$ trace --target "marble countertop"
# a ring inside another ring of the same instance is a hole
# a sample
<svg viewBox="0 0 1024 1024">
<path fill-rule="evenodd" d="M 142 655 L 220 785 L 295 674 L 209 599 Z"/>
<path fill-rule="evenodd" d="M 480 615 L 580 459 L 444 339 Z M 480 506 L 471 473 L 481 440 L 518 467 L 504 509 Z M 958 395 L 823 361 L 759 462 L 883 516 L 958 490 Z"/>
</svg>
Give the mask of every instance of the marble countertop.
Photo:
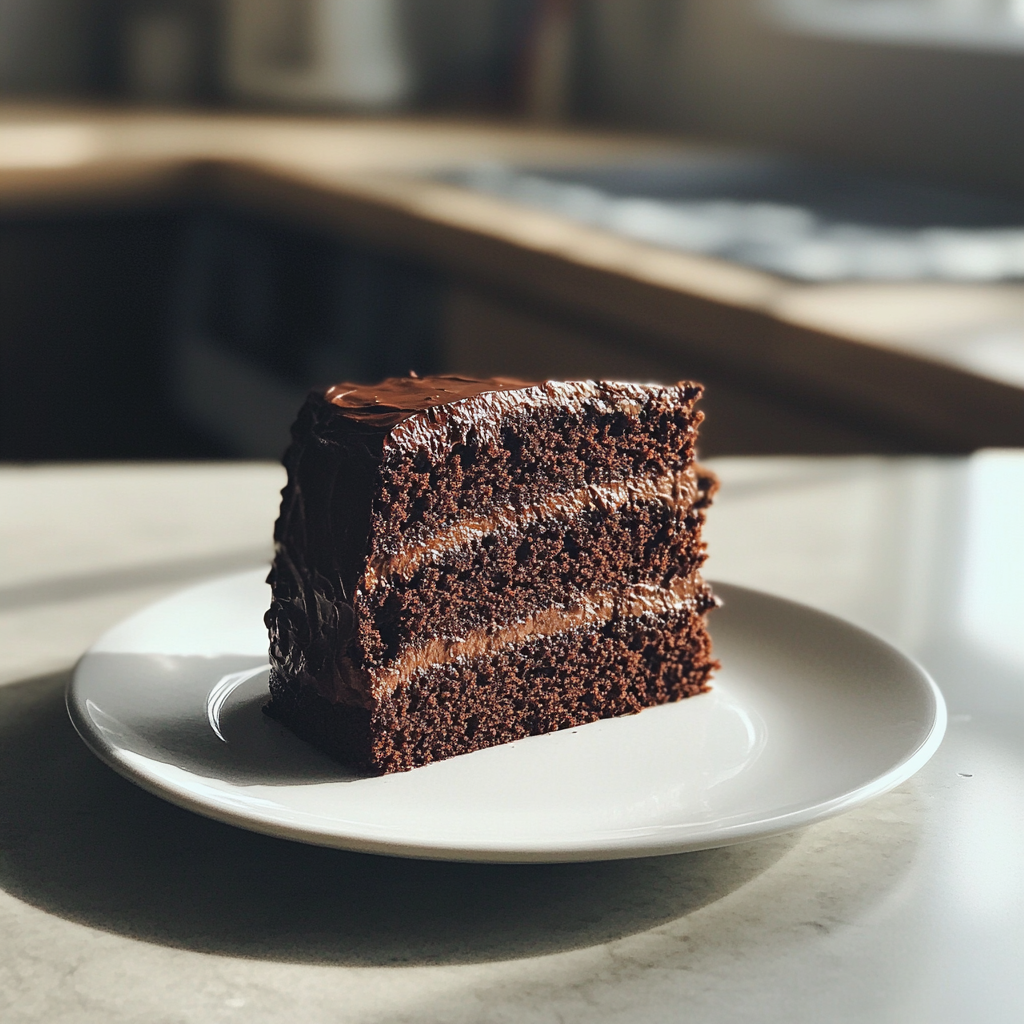
<svg viewBox="0 0 1024 1024">
<path fill-rule="evenodd" d="M 495 866 L 412 862 L 319 849 L 248 833 L 189 814 L 137 789 L 97 762 L 76 737 L 63 709 L 63 688 L 74 660 L 100 632 L 142 605 L 195 579 L 257 565 L 266 558 L 282 470 L 268 463 L 0 468 L 0 912 L 0 1018 L 6 1022 L 426 1022 L 867 1021 L 905 1024 L 1024 1019 L 1024 704 L 1024 452 L 991 451 L 967 459 L 777 458 L 719 460 L 723 489 L 709 522 L 710 577 L 752 585 L 825 608 L 875 630 L 919 658 L 937 679 L 949 702 L 950 730 L 936 758 L 909 783 L 853 812 L 794 834 L 718 851 L 608 864 Z"/>
</svg>

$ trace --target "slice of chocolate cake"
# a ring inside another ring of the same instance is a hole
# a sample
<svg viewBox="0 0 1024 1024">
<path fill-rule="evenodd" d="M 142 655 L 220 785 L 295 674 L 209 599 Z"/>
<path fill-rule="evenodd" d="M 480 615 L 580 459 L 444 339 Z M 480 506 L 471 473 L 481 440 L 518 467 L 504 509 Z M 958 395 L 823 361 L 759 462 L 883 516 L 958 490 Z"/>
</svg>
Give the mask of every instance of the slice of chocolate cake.
<svg viewBox="0 0 1024 1024">
<path fill-rule="evenodd" d="M 432 377 L 388 380 L 377 386 L 338 385 L 310 395 L 293 429 L 270 581 L 271 698 L 266 711 L 305 739 L 342 761 L 376 773 L 399 771 L 492 745 L 633 712 L 704 691 L 714 666 L 703 616 L 716 602 L 698 572 L 705 555 L 699 532 L 715 480 L 693 463 L 700 385 L 665 386 L 586 382 L 526 384 L 509 380 Z"/>
</svg>

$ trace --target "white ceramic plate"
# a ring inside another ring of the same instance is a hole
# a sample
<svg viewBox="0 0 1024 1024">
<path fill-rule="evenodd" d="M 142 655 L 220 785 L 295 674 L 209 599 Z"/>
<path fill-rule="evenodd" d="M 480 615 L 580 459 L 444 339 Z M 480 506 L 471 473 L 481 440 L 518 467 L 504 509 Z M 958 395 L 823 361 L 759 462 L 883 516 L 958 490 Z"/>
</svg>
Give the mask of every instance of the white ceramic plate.
<svg viewBox="0 0 1024 1024">
<path fill-rule="evenodd" d="M 726 604 L 710 616 L 716 652 L 723 665 L 709 694 L 637 714 L 476 752 L 401 774 L 375 778 L 358 777 L 321 755 L 261 713 L 267 687 L 266 640 L 262 617 L 270 596 L 261 570 L 199 585 L 141 611 L 106 634 L 80 661 L 68 691 L 69 712 L 81 736 L 100 758 L 137 784 L 183 807 L 239 826 L 310 843 L 395 855 L 479 861 L 569 861 L 634 857 L 717 847 L 782 832 L 840 813 L 899 784 L 919 769 L 937 749 L 947 723 L 943 698 L 924 670 L 883 641 L 835 617 L 774 597 L 731 585 L 715 585 Z"/>
</svg>

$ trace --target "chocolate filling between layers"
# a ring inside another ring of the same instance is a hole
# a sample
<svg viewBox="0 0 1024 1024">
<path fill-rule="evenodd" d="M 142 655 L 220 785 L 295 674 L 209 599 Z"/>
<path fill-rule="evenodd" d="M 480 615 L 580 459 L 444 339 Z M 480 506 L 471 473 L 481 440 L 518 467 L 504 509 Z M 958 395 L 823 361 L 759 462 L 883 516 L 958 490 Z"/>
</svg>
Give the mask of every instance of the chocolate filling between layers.
<svg viewBox="0 0 1024 1024">
<path fill-rule="evenodd" d="M 403 545 L 396 552 L 373 557 L 367 567 L 359 589 L 368 595 L 383 577 L 393 574 L 408 581 L 422 564 L 468 546 L 500 531 L 519 532 L 537 522 L 570 522 L 590 507 L 613 513 L 628 504 L 639 504 L 658 501 L 681 516 L 693 507 L 700 493 L 697 471 L 691 467 L 645 479 L 630 479 L 608 483 L 594 483 L 569 491 L 551 493 L 531 503 L 496 506 L 486 515 L 466 518 L 450 527 L 439 530 L 422 542 Z"/>
<path fill-rule="evenodd" d="M 425 564 L 407 581 L 390 577 L 367 598 L 357 597 L 357 628 L 360 666 L 383 668 L 407 647 L 415 647 L 427 636 L 459 636 L 466 630 L 519 619 L 550 606 L 567 606 L 579 601 L 590 591 L 642 583 L 666 585 L 700 567 L 705 559 L 704 547 L 692 528 L 692 518 L 680 520 L 660 505 L 650 504 L 609 515 L 591 509 L 563 530 L 554 524 L 536 525 L 522 534 L 494 534 L 472 548 L 459 550 L 441 562 Z"/>
<path fill-rule="evenodd" d="M 665 584 L 700 567 L 705 557 L 698 533 L 713 481 L 706 472 L 692 467 L 660 477 L 593 485 L 566 493 L 549 494 L 531 505 L 510 504 L 435 535 L 424 545 L 405 544 L 397 554 L 373 557 L 357 594 L 360 666 L 380 670 L 405 650 L 419 645 L 421 636 L 457 636 L 468 629 L 519 618 L 552 605 L 565 606 L 583 598 L 587 592 L 616 579 L 621 586 L 639 583 Z"/>
<path fill-rule="evenodd" d="M 321 691 L 325 697 L 336 702 L 349 701 L 351 684 L 358 678 L 362 681 L 361 689 L 373 704 L 386 697 L 424 671 L 436 665 L 490 656 L 502 649 L 532 639 L 541 639 L 628 618 L 641 618 L 648 615 L 661 616 L 684 610 L 703 611 L 715 605 L 716 600 L 698 573 L 694 571 L 685 577 L 675 579 L 668 587 L 645 583 L 614 590 L 604 589 L 592 591 L 577 603 L 566 607 L 554 606 L 539 611 L 520 620 L 469 631 L 464 636 L 455 638 L 434 637 L 421 646 L 402 654 L 387 669 L 366 671 L 356 668 L 347 657 L 342 659 L 347 685 L 344 692 L 330 693 Z"/>
</svg>

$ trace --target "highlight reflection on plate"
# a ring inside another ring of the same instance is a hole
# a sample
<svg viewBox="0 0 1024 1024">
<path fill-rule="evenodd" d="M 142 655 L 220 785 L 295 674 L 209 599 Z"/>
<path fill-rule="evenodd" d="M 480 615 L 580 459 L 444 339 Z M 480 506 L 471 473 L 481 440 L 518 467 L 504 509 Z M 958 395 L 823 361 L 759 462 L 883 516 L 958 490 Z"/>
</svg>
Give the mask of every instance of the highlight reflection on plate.
<svg viewBox="0 0 1024 1024">
<path fill-rule="evenodd" d="M 261 713 L 267 686 L 266 638 L 261 617 L 270 597 L 261 573 L 246 573 L 194 587 L 140 612 L 111 631 L 83 658 L 68 689 L 68 707 L 77 729 L 96 754 L 131 780 L 179 805 L 237 825 L 307 842 L 373 852 L 461 860 L 556 861 L 633 857 L 720 846 L 781 832 L 839 813 L 897 785 L 923 765 L 939 745 L 946 724 L 940 692 L 920 667 L 881 640 L 841 620 L 774 597 L 730 585 L 715 585 L 726 604 L 710 618 L 717 656 L 724 664 L 709 694 L 635 715 L 508 744 L 384 778 L 363 778 L 320 754 Z"/>
</svg>

